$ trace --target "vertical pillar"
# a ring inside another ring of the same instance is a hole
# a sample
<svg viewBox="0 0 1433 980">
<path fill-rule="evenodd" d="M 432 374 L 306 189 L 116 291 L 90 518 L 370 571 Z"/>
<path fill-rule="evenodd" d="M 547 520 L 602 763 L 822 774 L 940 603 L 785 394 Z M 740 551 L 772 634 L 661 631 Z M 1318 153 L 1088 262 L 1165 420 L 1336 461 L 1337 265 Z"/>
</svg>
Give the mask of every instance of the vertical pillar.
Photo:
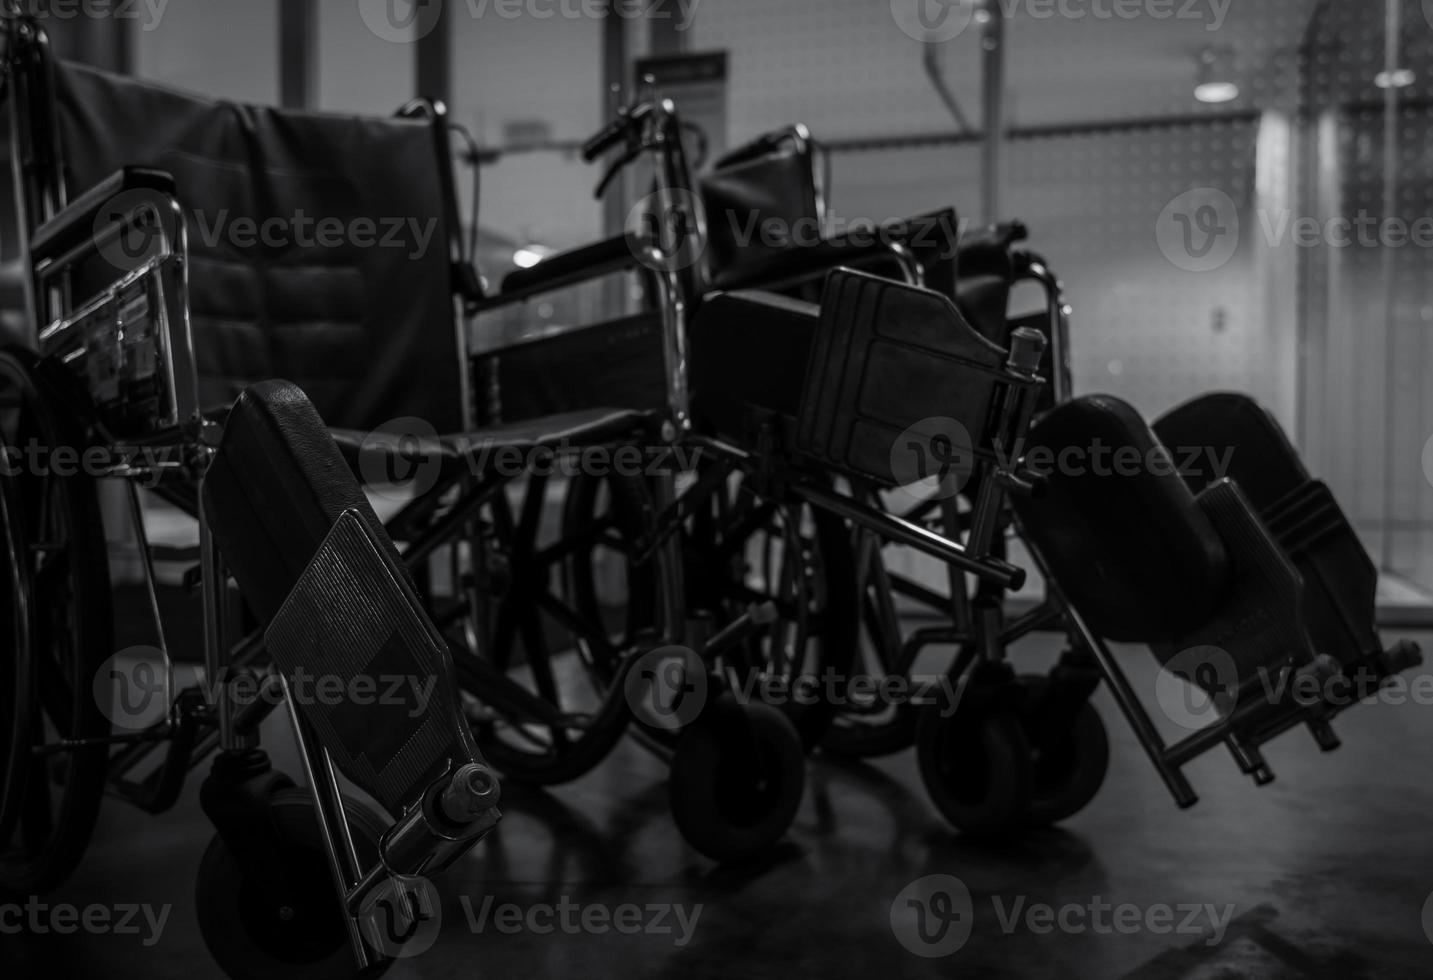
<svg viewBox="0 0 1433 980">
<path fill-rule="evenodd" d="M 1005 115 L 1005 83 L 1004 14 L 999 0 L 983 0 L 978 16 L 981 27 L 983 90 L 983 128 L 984 134 L 982 180 L 982 196 L 983 218 L 987 223 L 1000 220 L 1003 212 L 1003 163 L 1006 134 Z"/>
<path fill-rule="evenodd" d="M 317 17 L 316 0 L 281 0 L 279 12 L 280 103 L 284 108 L 309 108 L 317 104 L 316 70 L 317 66 Z"/>
</svg>

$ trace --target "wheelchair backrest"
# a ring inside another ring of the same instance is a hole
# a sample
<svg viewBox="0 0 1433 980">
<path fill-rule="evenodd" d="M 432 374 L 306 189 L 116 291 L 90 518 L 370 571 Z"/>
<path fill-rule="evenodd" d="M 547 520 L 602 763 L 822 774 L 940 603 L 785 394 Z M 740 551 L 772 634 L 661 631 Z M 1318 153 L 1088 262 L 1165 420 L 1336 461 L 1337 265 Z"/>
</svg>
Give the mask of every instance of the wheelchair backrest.
<svg viewBox="0 0 1433 980">
<path fill-rule="evenodd" d="M 1013 498 L 1024 535 L 1039 553 L 1059 589 L 1098 634 L 1115 641 L 1154 643 L 1176 638 L 1208 621 L 1223 599 L 1230 579 L 1228 554 L 1221 539 L 1176 469 L 1177 463 L 1133 408 L 1110 395 L 1080 397 L 1056 407 L 1031 426 L 1026 462 L 1048 480 L 1046 492 L 1034 498 Z"/>
<path fill-rule="evenodd" d="M 460 341 L 455 311 L 451 165 L 442 118 L 364 118 L 250 106 L 183 93 L 51 58 L 52 86 L 16 86 L 32 100 L 24 109 L 33 146 L 54 146 L 65 199 L 72 199 L 124 166 L 144 166 L 172 172 L 188 224 L 190 313 L 202 406 L 226 407 L 252 382 L 282 375 L 302 386 L 331 425 L 368 429 L 395 417 L 416 416 L 447 432 L 463 424 Z M 27 185 L 48 176 L 30 169 L 21 175 L 20 200 L 33 213 L 37 197 Z M 47 215 L 23 215 L 31 232 Z"/>
</svg>

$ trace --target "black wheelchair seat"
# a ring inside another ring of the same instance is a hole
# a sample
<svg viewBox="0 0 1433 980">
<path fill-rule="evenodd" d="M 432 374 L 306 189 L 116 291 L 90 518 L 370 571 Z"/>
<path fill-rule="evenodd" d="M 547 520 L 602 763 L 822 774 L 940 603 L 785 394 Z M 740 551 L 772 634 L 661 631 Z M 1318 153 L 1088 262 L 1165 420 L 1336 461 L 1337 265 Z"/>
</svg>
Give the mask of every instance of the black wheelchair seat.
<svg viewBox="0 0 1433 980">
<path fill-rule="evenodd" d="M 1148 461 L 1168 459 L 1166 451 L 1134 408 L 1114 397 L 1099 395 L 1074 399 L 1045 414 L 1031 429 L 1027 460 L 1048 478 L 1047 491 L 1040 499 L 1016 501 L 1024 531 L 1049 562 L 1067 597 L 1099 634 L 1116 641 L 1145 642 L 1174 637 L 1207 620 L 1223 600 L 1229 586 L 1230 555 L 1191 491 L 1174 471 L 1173 461 L 1166 468 Z M 1118 476 L 1110 467 L 1122 455 L 1140 462 Z M 1102 466 L 1094 455 L 1098 447 L 1108 447 Z"/>
<path fill-rule="evenodd" d="M 345 462 L 357 473 L 386 472 L 391 463 L 420 464 L 435 460 L 440 462 L 435 475 L 442 480 L 464 469 L 481 476 L 481 466 L 495 461 L 495 454 L 529 453 L 535 450 L 576 450 L 619 443 L 639 432 L 656 429 L 655 413 L 619 408 L 597 408 L 490 426 L 460 434 L 417 436 L 399 432 L 374 432 L 350 429 L 331 429 L 332 438 Z"/>
</svg>

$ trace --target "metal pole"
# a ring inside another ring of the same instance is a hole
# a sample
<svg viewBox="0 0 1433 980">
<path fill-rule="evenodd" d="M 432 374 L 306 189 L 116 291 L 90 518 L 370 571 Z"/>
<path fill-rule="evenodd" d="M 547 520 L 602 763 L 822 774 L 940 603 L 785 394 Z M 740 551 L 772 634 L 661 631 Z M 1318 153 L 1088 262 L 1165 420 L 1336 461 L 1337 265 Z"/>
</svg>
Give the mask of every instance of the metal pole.
<svg viewBox="0 0 1433 980">
<path fill-rule="evenodd" d="M 1384 306 L 1384 373 L 1383 396 L 1384 406 L 1383 429 L 1383 525 L 1380 537 L 1380 565 L 1385 570 L 1391 569 L 1393 562 L 1393 529 L 1395 518 L 1395 441 L 1396 377 L 1395 358 L 1396 334 L 1394 294 L 1397 288 L 1396 251 L 1384 243 L 1381 250 L 1381 282 Z M 1383 121 L 1383 175 L 1382 215 L 1385 222 L 1395 217 L 1398 200 L 1398 88 L 1392 84 L 1392 73 L 1399 68 L 1399 37 L 1401 30 L 1401 0 L 1385 0 L 1384 70 L 1390 83 L 1384 88 Z"/>
<path fill-rule="evenodd" d="M 287 0 L 279 6 L 280 104 L 286 108 L 308 108 L 316 103 L 316 89 L 315 78 L 317 34 L 315 0 Z"/>
<path fill-rule="evenodd" d="M 451 102 L 451 56 L 452 4 L 441 4 L 437 9 L 437 21 L 432 30 L 417 40 L 415 58 L 416 96 L 446 103 Z"/>
<path fill-rule="evenodd" d="M 982 28 L 981 34 L 983 81 L 983 127 L 984 133 L 982 183 L 983 220 L 989 224 L 1002 218 L 1003 153 L 1005 136 L 1005 103 L 1004 80 L 1005 69 L 1004 32 L 1004 17 L 1000 0 L 983 0 L 978 15 Z"/>
</svg>

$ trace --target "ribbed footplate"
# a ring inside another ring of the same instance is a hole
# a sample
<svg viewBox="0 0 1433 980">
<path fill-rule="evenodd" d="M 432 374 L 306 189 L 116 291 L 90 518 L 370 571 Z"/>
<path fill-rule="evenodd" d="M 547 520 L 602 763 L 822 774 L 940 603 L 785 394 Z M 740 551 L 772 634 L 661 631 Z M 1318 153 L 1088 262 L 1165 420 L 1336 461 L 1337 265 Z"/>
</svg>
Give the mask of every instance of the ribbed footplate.
<svg viewBox="0 0 1433 980">
<path fill-rule="evenodd" d="M 340 516 L 265 634 L 270 653 L 290 684 L 290 695 L 343 772 L 396 812 L 448 769 L 451 760 L 469 761 L 470 756 L 454 734 L 462 729 L 446 647 L 425 616 L 413 591 L 357 512 L 349 509 Z"/>
</svg>

